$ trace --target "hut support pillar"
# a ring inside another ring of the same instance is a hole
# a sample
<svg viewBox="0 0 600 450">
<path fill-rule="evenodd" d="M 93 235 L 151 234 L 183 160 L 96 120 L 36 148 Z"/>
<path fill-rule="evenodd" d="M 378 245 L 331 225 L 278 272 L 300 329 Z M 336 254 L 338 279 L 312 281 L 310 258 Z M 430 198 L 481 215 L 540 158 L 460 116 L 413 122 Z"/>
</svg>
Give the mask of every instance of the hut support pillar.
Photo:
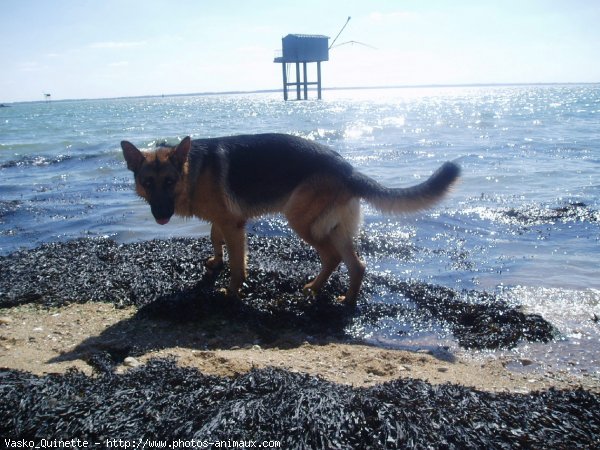
<svg viewBox="0 0 600 450">
<path fill-rule="evenodd" d="M 297 96 L 297 100 L 301 100 L 301 91 L 300 72 L 300 63 L 298 62 L 296 62 L 296 86 Z"/>
<path fill-rule="evenodd" d="M 284 100 L 286 101 L 290 99 L 290 88 L 295 86 L 296 90 L 296 99 L 299 100 L 303 99 L 308 100 L 308 93 L 309 85 L 316 86 L 318 99 L 321 101 L 322 97 L 321 63 L 317 61 L 317 81 L 308 81 L 308 62 L 295 62 L 295 80 L 292 75 L 288 76 L 289 64 L 293 63 L 282 62 L 283 94 Z M 302 63 L 302 71 L 300 68 L 300 63 Z"/>
<path fill-rule="evenodd" d="M 307 70 L 307 62 L 303 62 L 303 76 L 304 84 L 303 82 L 304 92 L 304 100 L 307 100 L 308 98 L 308 89 Z"/>
<path fill-rule="evenodd" d="M 283 89 L 284 101 L 288 101 L 288 90 L 287 71 L 287 65 L 286 63 L 282 63 L 283 83 Z"/>
<path fill-rule="evenodd" d="M 322 92 L 321 85 L 321 62 L 319 61 L 317 61 L 317 87 L 318 99 L 320 100 L 322 99 L 321 90 Z"/>
</svg>

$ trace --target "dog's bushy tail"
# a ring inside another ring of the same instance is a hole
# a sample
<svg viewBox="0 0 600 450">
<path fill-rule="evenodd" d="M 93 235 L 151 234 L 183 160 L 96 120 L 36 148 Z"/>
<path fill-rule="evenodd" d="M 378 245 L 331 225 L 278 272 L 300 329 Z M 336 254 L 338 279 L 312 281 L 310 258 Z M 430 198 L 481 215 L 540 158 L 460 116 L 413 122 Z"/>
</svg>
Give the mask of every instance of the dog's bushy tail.
<svg viewBox="0 0 600 450">
<path fill-rule="evenodd" d="M 417 211 L 430 207 L 442 198 L 456 181 L 460 175 L 460 167 L 453 162 L 446 162 L 429 178 L 424 182 L 408 188 L 386 188 L 371 178 L 359 172 L 353 174 L 350 181 L 353 191 L 377 209 L 386 214 L 399 214 Z"/>
</svg>

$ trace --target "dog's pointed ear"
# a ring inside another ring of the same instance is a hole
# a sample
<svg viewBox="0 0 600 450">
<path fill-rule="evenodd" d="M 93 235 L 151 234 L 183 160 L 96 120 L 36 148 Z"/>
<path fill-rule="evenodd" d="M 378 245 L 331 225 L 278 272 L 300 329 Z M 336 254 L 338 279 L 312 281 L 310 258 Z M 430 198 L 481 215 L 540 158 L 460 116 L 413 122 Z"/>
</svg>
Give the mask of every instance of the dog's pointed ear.
<svg viewBox="0 0 600 450">
<path fill-rule="evenodd" d="M 128 169 L 135 173 L 141 166 L 145 158 L 142 152 L 134 146 L 134 145 L 127 141 L 122 141 L 121 146 L 125 160 L 126 160 Z"/>
<path fill-rule="evenodd" d="M 189 135 L 181 141 L 175 149 L 173 156 L 175 161 L 179 167 L 182 167 L 185 162 L 186 162 L 189 152 L 191 148 L 191 139 Z"/>
</svg>

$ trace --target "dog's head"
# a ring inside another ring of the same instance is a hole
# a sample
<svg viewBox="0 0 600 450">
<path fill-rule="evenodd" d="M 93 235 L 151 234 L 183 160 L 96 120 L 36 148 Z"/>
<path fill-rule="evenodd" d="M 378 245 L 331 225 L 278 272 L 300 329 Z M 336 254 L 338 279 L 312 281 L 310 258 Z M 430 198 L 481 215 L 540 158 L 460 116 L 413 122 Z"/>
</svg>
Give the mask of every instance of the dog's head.
<svg viewBox="0 0 600 450">
<path fill-rule="evenodd" d="M 191 147 L 191 141 L 189 136 L 182 140 L 180 144 L 174 147 L 164 147 L 151 152 L 142 152 L 128 141 L 122 141 L 121 145 L 128 169 L 134 173 L 136 188 L 136 192 L 150 204 L 151 211 L 157 223 L 163 225 L 167 223 L 175 211 L 176 199 L 184 188 L 181 183 L 183 170 Z"/>
</svg>

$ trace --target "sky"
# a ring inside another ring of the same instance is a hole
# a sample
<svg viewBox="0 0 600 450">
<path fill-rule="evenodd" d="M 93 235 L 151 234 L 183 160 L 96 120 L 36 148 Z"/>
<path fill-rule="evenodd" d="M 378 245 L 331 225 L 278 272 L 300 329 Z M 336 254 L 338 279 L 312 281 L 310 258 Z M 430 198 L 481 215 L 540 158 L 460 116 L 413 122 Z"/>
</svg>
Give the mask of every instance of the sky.
<svg viewBox="0 0 600 450">
<path fill-rule="evenodd" d="M 507 83 L 600 82 L 600 0 L 300 0 L 0 0 L 0 59 L 4 65 L 0 73 L 0 103 L 43 100 L 43 93 L 50 93 L 53 99 L 70 99 L 280 89 L 282 84 L 281 65 L 272 63 L 277 49 L 281 49 L 281 38 L 289 33 L 322 34 L 334 38 L 350 16 L 351 20 L 330 52 L 330 60 L 322 65 L 323 87 L 474 84 Z M 314 64 L 309 65 L 310 82 L 315 78 Z"/>
</svg>

